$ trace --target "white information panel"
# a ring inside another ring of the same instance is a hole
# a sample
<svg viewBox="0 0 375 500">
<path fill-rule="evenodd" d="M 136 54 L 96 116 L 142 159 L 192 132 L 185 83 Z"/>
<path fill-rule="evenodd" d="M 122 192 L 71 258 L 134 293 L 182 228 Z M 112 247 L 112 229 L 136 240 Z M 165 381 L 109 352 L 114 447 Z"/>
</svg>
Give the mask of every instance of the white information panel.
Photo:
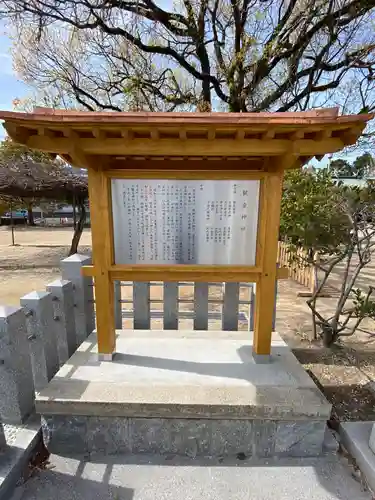
<svg viewBox="0 0 375 500">
<path fill-rule="evenodd" d="M 134 180 L 112 179 L 112 202 L 114 233 L 115 264 L 208 264 L 231 265 L 255 265 L 256 242 L 259 200 L 259 180 L 234 181 L 218 180 L 189 181 L 181 180 Z"/>
</svg>

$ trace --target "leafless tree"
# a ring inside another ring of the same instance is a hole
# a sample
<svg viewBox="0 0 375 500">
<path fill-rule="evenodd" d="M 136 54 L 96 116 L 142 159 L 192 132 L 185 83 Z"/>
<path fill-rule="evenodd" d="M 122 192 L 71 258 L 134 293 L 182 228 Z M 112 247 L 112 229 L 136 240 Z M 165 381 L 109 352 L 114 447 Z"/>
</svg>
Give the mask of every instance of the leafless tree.
<svg viewBox="0 0 375 500">
<path fill-rule="evenodd" d="M 0 14 L 8 19 L 14 31 L 15 67 L 24 80 L 38 89 L 38 99 L 44 99 L 48 105 L 119 111 L 129 109 L 166 110 L 225 110 L 233 112 L 302 110 L 334 103 L 351 112 L 375 110 L 374 86 L 375 42 L 375 0 L 182 0 L 168 8 L 152 0 L 2 0 Z"/>
</svg>

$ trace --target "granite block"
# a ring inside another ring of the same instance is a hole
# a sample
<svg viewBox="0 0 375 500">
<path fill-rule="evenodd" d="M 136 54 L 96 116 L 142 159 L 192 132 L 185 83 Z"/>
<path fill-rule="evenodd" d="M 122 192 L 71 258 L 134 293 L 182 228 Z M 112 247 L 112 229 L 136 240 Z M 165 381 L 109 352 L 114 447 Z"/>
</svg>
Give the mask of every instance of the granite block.
<svg viewBox="0 0 375 500">
<path fill-rule="evenodd" d="M 169 446 L 169 453 L 187 456 L 194 458 L 198 456 L 210 456 L 211 440 L 212 431 L 210 421 L 199 419 L 195 420 L 185 419 L 165 419 L 169 432 L 168 438 Z"/>
<path fill-rule="evenodd" d="M 125 418 L 88 417 L 87 418 L 87 434 L 86 438 L 87 446 L 87 450 L 90 454 L 101 453 L 108 455 L 119 453 L 131 452 L 131 445 L 129 429 L 129 419 Z"/>
<path fill-rule="evenodd" d="M 1 421 L 0 422 L 0 450 L 4 449 L 6 445 L 6 439 L 3 425 Z"/>
<path fill-rule="evenodd" d="M 52 416 L 42 416 L 42 427 L 43 439 L 46 446 L 51 453 L 63 454 L 73 454 L 88 453 L 88 439 L 89 435 L 88 431 L 89 421 L 90 418 L 82 416 L 64 416 L 54 415 Z M 103 426 L 103 432 L 106 430 Z"/>
<path fill-rule="evenodd" d="M 213 456 L 234 456 L 240 453 L 250 456 L 253 454 L 253 442 L 252 429 L 253 421 L 249 420 L 208 420 L 212 431 L 211 454 Z"/>
<path fill-rule="evenodd" d="M 176 419 L 144 419 L 131 419 L 130 430 L 132 453 L 174 454 L 187 456 L 194 458 L 197 456 L 206 456 L 210 455 L 211 440 L 211 426 L 209 422 L 204 420 Z"/>
<path fill-rule="evenodd" d="M 206 456 L 214 457 L 242 455 L 246 457 L 255 456 L 261 458 L 279 456 L 305 457 L 321 455 L 325 429 L 325 423 L 318 421 L 307 422 L 279 422 L 267 420 L 171 419 L 111 417 L 99 417 L 51 415 L 43 418 L 42 422 L 43 434 L 46 445 L 52 453 L 96 453 L 109 454 L 125 453 L 172 454 L 191 457 Z"/>
<path fill-rule="evenodd" d="M 134 453 L 154 453 L 159 454 L 171 452 L 171 443 L 169 422 L 164 419 L 155 419 L 140 418 L 138 419 L 130 419 L 130 428 L 131 448 Z"/>
<path fill-rule="evenodd" d="M 277 421 L 267 420 L 254 420 L 253 423 L 252 435 L 253 451 L 253 455 L 260 458 L 264 458 L 271 457 L 275 455 L 275 440 L 277 425 Z"/>
<path fill-rule="evenodd" d="M 90 265 L 92 261 L 90 256 L 86 255 L 75 254 L 66 258 L 61 261 L 62 275 L 63 280 L 67 280 L 73 282 L 74 292 L 74 313 L 75 327 L 77 339 L 77 344 L 80 345 L 95 328 L 95 321 L 93 299 L 93 281 L 91 277 L 82 276 L 81 270 L 83 266 Z"/>
<path fill-rule="evenodd" d="M 74 314 L 72 314 L 74 306 L 74 291 L 72 282 L 65 280 L 57 280 L 47 285 L 47 289 L 52 295 L 54 318 L 54 326 L 56 334 L 59 362 L 61 367 L 71 356 L 74 353 L 78 346 L 75 329 Z"/>
<path fill-rule="evenodd" d="M 54 326 L 52 295 L 48 292 L 32 292 L 20 298 L 20 303 L 24 307 L 27 314 L 27 326 L 33 373 L 35 387 L 37 391 L 43 389 L 57 372 L 59 367 L 56 333 Z"/>
<path fill-rule="evenodd" d="M 21 424 L 34 410 L 35 397 L 34 384 L 29 349 L 29 343 L 27 337 L 26 320 L 24 310 L 20 308 L 0 306 L 0 415 L 5 423 Z"/>
<path fill-rule="evenodd" d="M 310 421 L 306 422 L 294 421 L 284 422 L 278 422 L 277 426 L 275 444 L 275 452 L 277 455 L 298 457 L 311 456 L 318 456 L 322 451 L 322 447 L 324 440 L 324 436 L 326 427 L 326 423 L 321 421 Z"/>
<path fill-rule="evenodd" d="M 373 421 L 359 421 L 355 422 L 345 422 L 341 423 L 339 429 L 340 443 L 353 459 L 354 462 L 361 472 L 361 477 L 368 486 L 371 491 L 375 493 L 375 455 L 372 449 L 371 449 L 369 441 L 374 423 Z"/>
<path fill-rule="evenodd" d="M 5 432 L 8 442 L 6 447 L 0 451 L 0 500 L 15 500 L 16 496 L 13 496 L 15 488 L 27 477 L 26 472 L 31 472 L 29 468 L 30 458 L 35 455 L 36 448 L 41 441 L 40 418 L 34 415 L 21 425 L 6 425 Z"/>
</svg>

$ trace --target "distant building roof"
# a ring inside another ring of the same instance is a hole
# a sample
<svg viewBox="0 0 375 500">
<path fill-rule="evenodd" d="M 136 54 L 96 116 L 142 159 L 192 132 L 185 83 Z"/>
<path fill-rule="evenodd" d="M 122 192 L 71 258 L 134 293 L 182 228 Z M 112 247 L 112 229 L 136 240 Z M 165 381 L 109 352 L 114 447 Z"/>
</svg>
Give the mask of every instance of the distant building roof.
<svg viewBox="0 0 375 500">
<path fill-rule="evenodd" d="M 332 179 L 336 182 L 341 182 L 345 185 L 347 186 L 358 187 L 366 187 L 367 182 L 373 180 L 375 181 L 375 177 L 370 176 L 372 177 L 362 178 L 334 178 Z"/>
</svg>

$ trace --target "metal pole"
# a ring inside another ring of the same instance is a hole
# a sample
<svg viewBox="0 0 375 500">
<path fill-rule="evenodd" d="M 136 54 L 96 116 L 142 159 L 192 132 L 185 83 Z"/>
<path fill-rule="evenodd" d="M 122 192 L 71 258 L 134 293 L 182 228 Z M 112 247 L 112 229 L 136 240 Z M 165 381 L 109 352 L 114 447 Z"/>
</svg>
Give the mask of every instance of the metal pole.
<svg viewBox="0 0 375 500">
<path fill-rule="evenodd" d="M 14 229 L 13 213 L 12 212 L 13 208 L 12 206 L 12 202 L 10 202 L 10 209 L 11 227 L 12 245 L 13 246 L 15 246 Z"/>
</svg>

